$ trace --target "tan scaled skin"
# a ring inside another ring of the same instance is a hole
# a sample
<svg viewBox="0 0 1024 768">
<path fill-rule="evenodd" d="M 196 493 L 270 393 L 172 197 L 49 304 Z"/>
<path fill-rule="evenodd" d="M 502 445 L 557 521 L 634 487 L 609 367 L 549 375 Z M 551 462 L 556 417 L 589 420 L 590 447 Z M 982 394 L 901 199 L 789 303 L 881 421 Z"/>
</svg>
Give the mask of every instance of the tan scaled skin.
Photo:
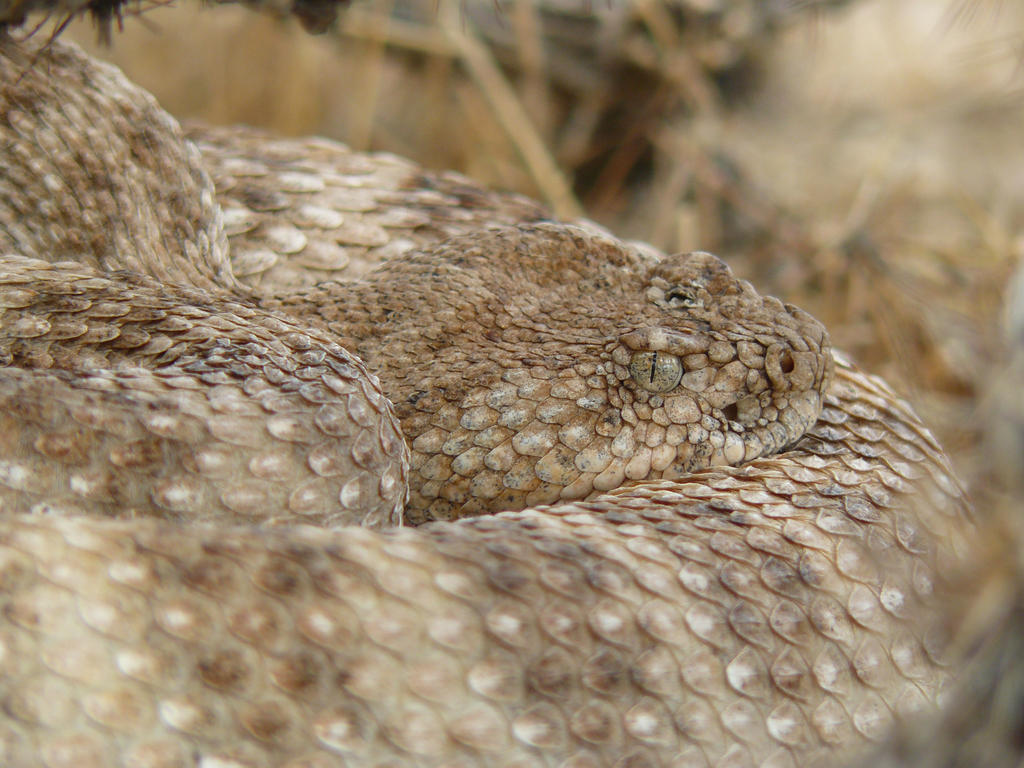
<svg viewBox="0 0 1024 768">
<path fill-rule="evenodd" d="M 362 363 L 335 342 L 284 317 L 276 317 L 239 301 L 193 289 L 166 287 L 132 272 L 100 276 L 86 266 L 0 255 L 0 358 L 8 368 L 0 385 L 4 452 L 0 473 L 6 478 L 0 496 L 17 505 L 27 497 L 41 502 L 49 513 L 132 517 L 151 514 L 187 522 L 234 518 L 252 523 L 292 521 L 325 524 L 399 525 L 407 492 L 408 453 L 392 409 Z"/>
<path fill-rule="evenodd" d="M 633 480 L 679 476 L 703 467 L 751 460 L 793 443 L 816 418 L 830 365 L 828 337 L 817 320 L 736 280 L 725 265 L 709 254 L 689 254 L 656 261 L 605 236 L 564 225 L 539 223 L 501 230 L 476 226 L 466 234 L 389 261 L 357 283 L 330 282 L 293 293 L 259 284 L 261 307 L 320 325 L 380 376 L 412 451 L 410 494 L 405 519 L 412 523 L 586 497 Z M 221 248 L 223 214 L 214 206 L 214 186 L 166 114 L 149 119 L 157 110 L 150 97 L 120 98 L 112 111 L 99 99 L 117 76 L 109 67 L 87 75 L 65 51 L 57 50 L 46 72 L 30 68 L 8 98 L 10 151 L 17 158 L 0 189 L 0 207 L 12 223 L 9 247 L 57 261 L 86 239 L 88 261 L 103 268 L 123 266 L 169 281 L 187 282 L 192 271 L 206 272 L 198 285 L 240 292 Z M 106 308 L 98 319 L 92 302 L 110 303 L 109 287 L 62 312 L 84 330 L 40 327 L 61 279 L 50 276 L 55 286 L 29 286 L 39 297 L 11 300 L 6 320 L 13 344 L 30 348 L 9 362 L 26 367 L 80 369 L 119 361 L 125 334 L 153 332 L 145 323 Z M 161 315 L 149 352 L 133 353 L 135 363 L 189 369 L 201 329 L 188 329 L 190 337 L 164 327 Z M 281 163 L 272 148 L 247 168 L 236 157 L 218 156 L 223 186 L 268 209 L 286 193 L 243 176 L 255 165 Z M 166 236 L 136 259 L 131 246 L 167 229 L 179 240 L 191 233 L 205 248 L 202 259 L 186 248 L 177 260 Z M 85 119 L 89 125 L 90 163 L 73 147 L 75 124 Z M 292 187 L 315 188 L 308 175 L 292 169 L 286 178 Z M 145 182 L 165 160 L 174 167 L 152 190 Z M 316 207 L 325 212 L 337 193 L 324 183 Z M 140 171 L 118 172 L 126 156 L 144 158 Z M 364 518 L 353 514 L 351 522 L 395 519 L 375 508 Z M 362 490 L 349 509 L 359 513 L 371 505 Z M 31 57 L 13 47 L 8 71 Z M 85 226 L 74 227 L 65 219 L 84 209 Z M 144 139 L 153 125 L 171 125 L 154 140 Z M 307 487 L 303 472 L 279 480 Z M 215 314 L 238 313 L 236 306 L 209 307 Z M 337 496 L 333 483 L 309 486 Z M 234 168 L 235 184 L 223 182 L 223 170 Z M 80 179 L 99 167 L 95 186 Z M 46 196 L 58 203 L 30 212 Z M 185 147 L 164 157 L 163 144 Z M 394 508 L 390 484 L 382 506 Z M 327 509 L 322 501 L 304 503 L 305 508 Z M 124 236 L 108 236 L 111 221 Z M 143 293 L 127 302 L 155 301 Z M 84 239 L 91 220 L 99 231 Z M 340 158 L 336 171 L 354 163 Z M 394 456 L 389 445 L 376 453 Z M 265 503 L 258 493 L 249 506 Z M 92 321 L 105 328 L 85 331 Z M 170 218 L 178 228 L 160 226 Z"/>
<path fill-rule="evenodd" d="M 942 709 L 918 718 L 890 734 L 881 746 L 849 764 L 850 768 L 1018 768 L 1024 764 L 1024 549 L 1020 501 L 1024 488 L 1021 466 L 1024 461 L 1024 270 L 1018 269 L 1005 292 L 1004 362 L 992 378 L 979 415 L 985 423 L 983 448 L 987 471 L 983 490 L 985 515 L 982 532 L 985 543 L 967 578 L 957 585 L 953 600 L 958 618 L 955 643 L 966 651 L 955 687 L 944 696 Z"/>
<path fill-rule="evenodd" d="M 941 588 L 972 550 L 968 506 L 940 448 L 910 410 L 885 385 L 836 358 L 833 378 L 818 418 L 802 438 L 766 423 L 763 444 L 796 446 L 734 467 L 714 466 L 673 479 L 649 480 L 573 502 L 394 530 L 254 525 L 252 493 L 235 493 L 236 484 L 259 479 L 269 497 L 291 488 L 292 476 L 345 484 L 344 475 L 318 473 L 336 459 L 360 466 L 359 435 L 380 440 L 382 462 L 401 467 L 403 456 L 385 449 L 388 410 L 367 381 L 338 375 L 359 369 L 329 332 L 337 307 L 317 303 L 318 330 L 277 311 L 284 300 L 254 295 L 155 284 L 145 277 L 13 255 L 0 261 L 4 355 L 21 368 L 0 368 L 4 414 L 0 546 L 0 762 L 17 766 L 483 766 L 827 765 L 881 737 L 895 719 L 933 704 L 944 686 Z M 706 417 L 731 423 L 779 412 L 775 424 L 792 427 L 800 383 L 828 381 L 827 338 L 807 317 L 734 281 L 712 256 L 651 260 L 591 229 L 544 223 L 477 233 L 469 224 L 459 239 L 421 247 L 360 283 L 301 290 L 296 307 L 322 295 L 376 298 L 355 305 L 359 325 L 380 311 L 376 301 L 410 291 L 380 276 L 409 268 L 425 286 L 417 302 L 391 304 L 397 337 L 476 323 L 475 317 L 518 317 L 514 332 L 549 333 L 547 322 L 525 327 L 520 318 L 547 311 L 563 335 L 514 347 L 539 391 L 531 373 L 547 363 L 576 377 L 575 358 L 593 349 L 592 363 L 643 425 L 657 424 L 650 385 L 670 383 Z M 710 347 L 730 343 L 746 371 L 733 402 L 679 389 L 734 362 Z M 453 379 L 485 356 L 437 359 L 464 349 L 438 337 L 420 365 L 448 390 L 482 382 Z M 198 524 L 157 504 L 163 482 L 198 488 Z M 41 71 L 54 80 L 92 63 L 58 45 Z M 513 270 L 532 258 L 550 277 L 531 283 Z M 315 448 L 351 430 L 353 446 L 327 455 Z M 138 91 L 116 78 L 103 86 L 130 102 Z M 3 42 L 0 64 L 25 60 L 20 47 Z M 509 299 L 491 308 L 465 300 L 482 292 Z M 269 523 L 290 504 L 287 494 L 273 497 Z M 435 206 L 408 198 L 400 207 L 429 215 Z M 341 485 L 313 498 L 335 498 L 346 515 Z M 27 96 L 46 101 L 45 78 Z M 30 257 L 53 256 L 21 240 Z M 451 315 L 421 311 L 440 301 Z M 375 409 L 385 421 L 361 421 Z"/>
<path fill-rule="evenodd" d="M 685 483 L 654 482 L 582 502 L 384 532 L 357 528 L 296 530 L 27 516 L 0 519 L 0 649 L 0 744 L 8 765 L 84 766 L 133 765 L 403 766 L 828 765 L 883 736 L 897 719 L 932 705 L 946 681 L 941 626 L 943 574 L 956 570 L 965 551 L 964 502 L 933 439 L 882 384 L 841 364 L 821 421 L 795 450 L 741 467 L 698 472 Z"/>
<path fill-rule="evenodd" d="M 815 421 L 830 369 L 829 342 L 821 325 L 801 310 L 761 296 L 709 254 L 684 254 L 653 263 L 616 241 L 564 225 L 537 225 L 525 228 L 485 230 L 388 263 L 357 284 L 325 284 L 265 305 L 307 318 L 329 330 L 379 374 L 413 452 L 409 520 L 415 523 L 580 498 L 636 480 L 680 477 L 707 466 L 741 463 L 787 447 Z"/>
</svg>

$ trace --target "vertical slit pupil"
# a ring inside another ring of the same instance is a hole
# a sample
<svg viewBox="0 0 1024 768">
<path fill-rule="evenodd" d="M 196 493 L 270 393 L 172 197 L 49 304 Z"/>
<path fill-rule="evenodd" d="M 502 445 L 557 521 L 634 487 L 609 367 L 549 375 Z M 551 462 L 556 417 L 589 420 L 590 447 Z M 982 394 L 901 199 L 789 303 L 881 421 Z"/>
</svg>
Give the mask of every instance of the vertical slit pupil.
<svg viewBox="0 0 1024 768">
<path fill-rule="evenodd" d="M 657 352 L 654 352 L 652 357 L 651 366 L 650 377 L 650 381 L 653 385 L 657 366 Z"/>
</svg>

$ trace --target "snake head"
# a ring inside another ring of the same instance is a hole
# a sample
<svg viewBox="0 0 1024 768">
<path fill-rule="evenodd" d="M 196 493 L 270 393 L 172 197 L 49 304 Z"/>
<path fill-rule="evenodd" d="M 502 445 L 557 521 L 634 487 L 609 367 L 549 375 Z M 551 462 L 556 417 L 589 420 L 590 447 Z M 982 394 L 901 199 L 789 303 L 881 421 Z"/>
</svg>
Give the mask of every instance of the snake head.
<svg viewBox="0 0 1024 768">
<path fill-rule="evenodd" d="M 779 451 L 795 443 L 816 420 L 831 373 L 830 340 L 822 325 L 804 311 L 771 297 L 758 294 L 749 283 L 736 279 L 727 265 L 709 253 L 699 252 L 669 256 L 649 269 L 644 294 L 648 306 L 645 316 L 659 321 L 621 334 L 609 350 L 620 385 L 624 421 L 636 420 L 635 430 L 651 451 L 639 450 L 625 472 L 627 479 L 654 476 L 676 478 L 708 466 L 740 464 Z"/>
<path fill-rule="evenodd" d="M 357 352 L 379 375 L 412 448 L 411 501 L 407 516 L 413 522 L 583 498 L 633 481 L 680 477 L 703 468 L 744 462 L 791 446 L 817 418 L 830 370 L 829 340 L 822 326 L 806 313 L 757 292 L 715 257 L 704 253 L 659 257 L 591 229 L 556 223 L 497 228 L 452 239 L 432 250 L 391 263 L 369 277 L 362 297 L 330 301 L 350 318 L 361 305 L 367 318 L 340 331 L 355 340 Z"/>
</svg>

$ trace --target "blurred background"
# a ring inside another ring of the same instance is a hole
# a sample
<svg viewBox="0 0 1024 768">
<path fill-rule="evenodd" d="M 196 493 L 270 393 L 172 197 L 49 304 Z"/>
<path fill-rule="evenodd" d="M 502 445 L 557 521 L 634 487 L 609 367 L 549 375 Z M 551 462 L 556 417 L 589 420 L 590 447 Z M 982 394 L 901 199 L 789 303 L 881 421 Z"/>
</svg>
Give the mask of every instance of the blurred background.
<svg viewBox="0 0 1024 768">
<path fill-rule="evenodd" d="M 623 237 L 645 240 L 666 251 L 702 249 L 717 252 L 755 285 L 810 310 L 829 326 L 836 344 L 911 400 L 950 452 L 962 475 L 977 492 L 990 488 L 989 462 L 980 450 L 988 385 L 1003 359 L 1002 293 L 1024 250 L 1024 5 L 987 0 L 511 0 L 356 0 L 343 12 L 337 29 L 312 38 L 298 26 L 233 7 L 159 7 L 124 19 L 124 30 L 104 48 L 87 20 L 73 23 L 66 34 L 100 57 L 113 60 L 182 121 L 256 125 L 284 135 L 320 134 L 362 150 L 384 150 L 407 156 L 430 168 L 459 170 L 488 186 L 527 193 L 566 218 L 590 217 Z"/>
</svg>

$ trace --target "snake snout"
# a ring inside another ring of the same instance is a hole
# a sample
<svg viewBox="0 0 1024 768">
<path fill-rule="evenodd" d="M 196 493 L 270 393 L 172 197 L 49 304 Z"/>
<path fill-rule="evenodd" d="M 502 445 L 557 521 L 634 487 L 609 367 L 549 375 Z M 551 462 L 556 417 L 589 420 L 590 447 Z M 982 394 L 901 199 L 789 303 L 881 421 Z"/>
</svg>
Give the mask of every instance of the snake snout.
<svg viewBox="0 0 1024 768">
<path fill-rule="evenodd" d="M 808 390 L 814 386 L 819 368 L 820 353 L 809 351 L 797 351 L 787 345 L 775 344 L 766 349 L 765 362 L 765 372 L 774 390 L 780 392 L 800 392 Z"/>
</svg>

